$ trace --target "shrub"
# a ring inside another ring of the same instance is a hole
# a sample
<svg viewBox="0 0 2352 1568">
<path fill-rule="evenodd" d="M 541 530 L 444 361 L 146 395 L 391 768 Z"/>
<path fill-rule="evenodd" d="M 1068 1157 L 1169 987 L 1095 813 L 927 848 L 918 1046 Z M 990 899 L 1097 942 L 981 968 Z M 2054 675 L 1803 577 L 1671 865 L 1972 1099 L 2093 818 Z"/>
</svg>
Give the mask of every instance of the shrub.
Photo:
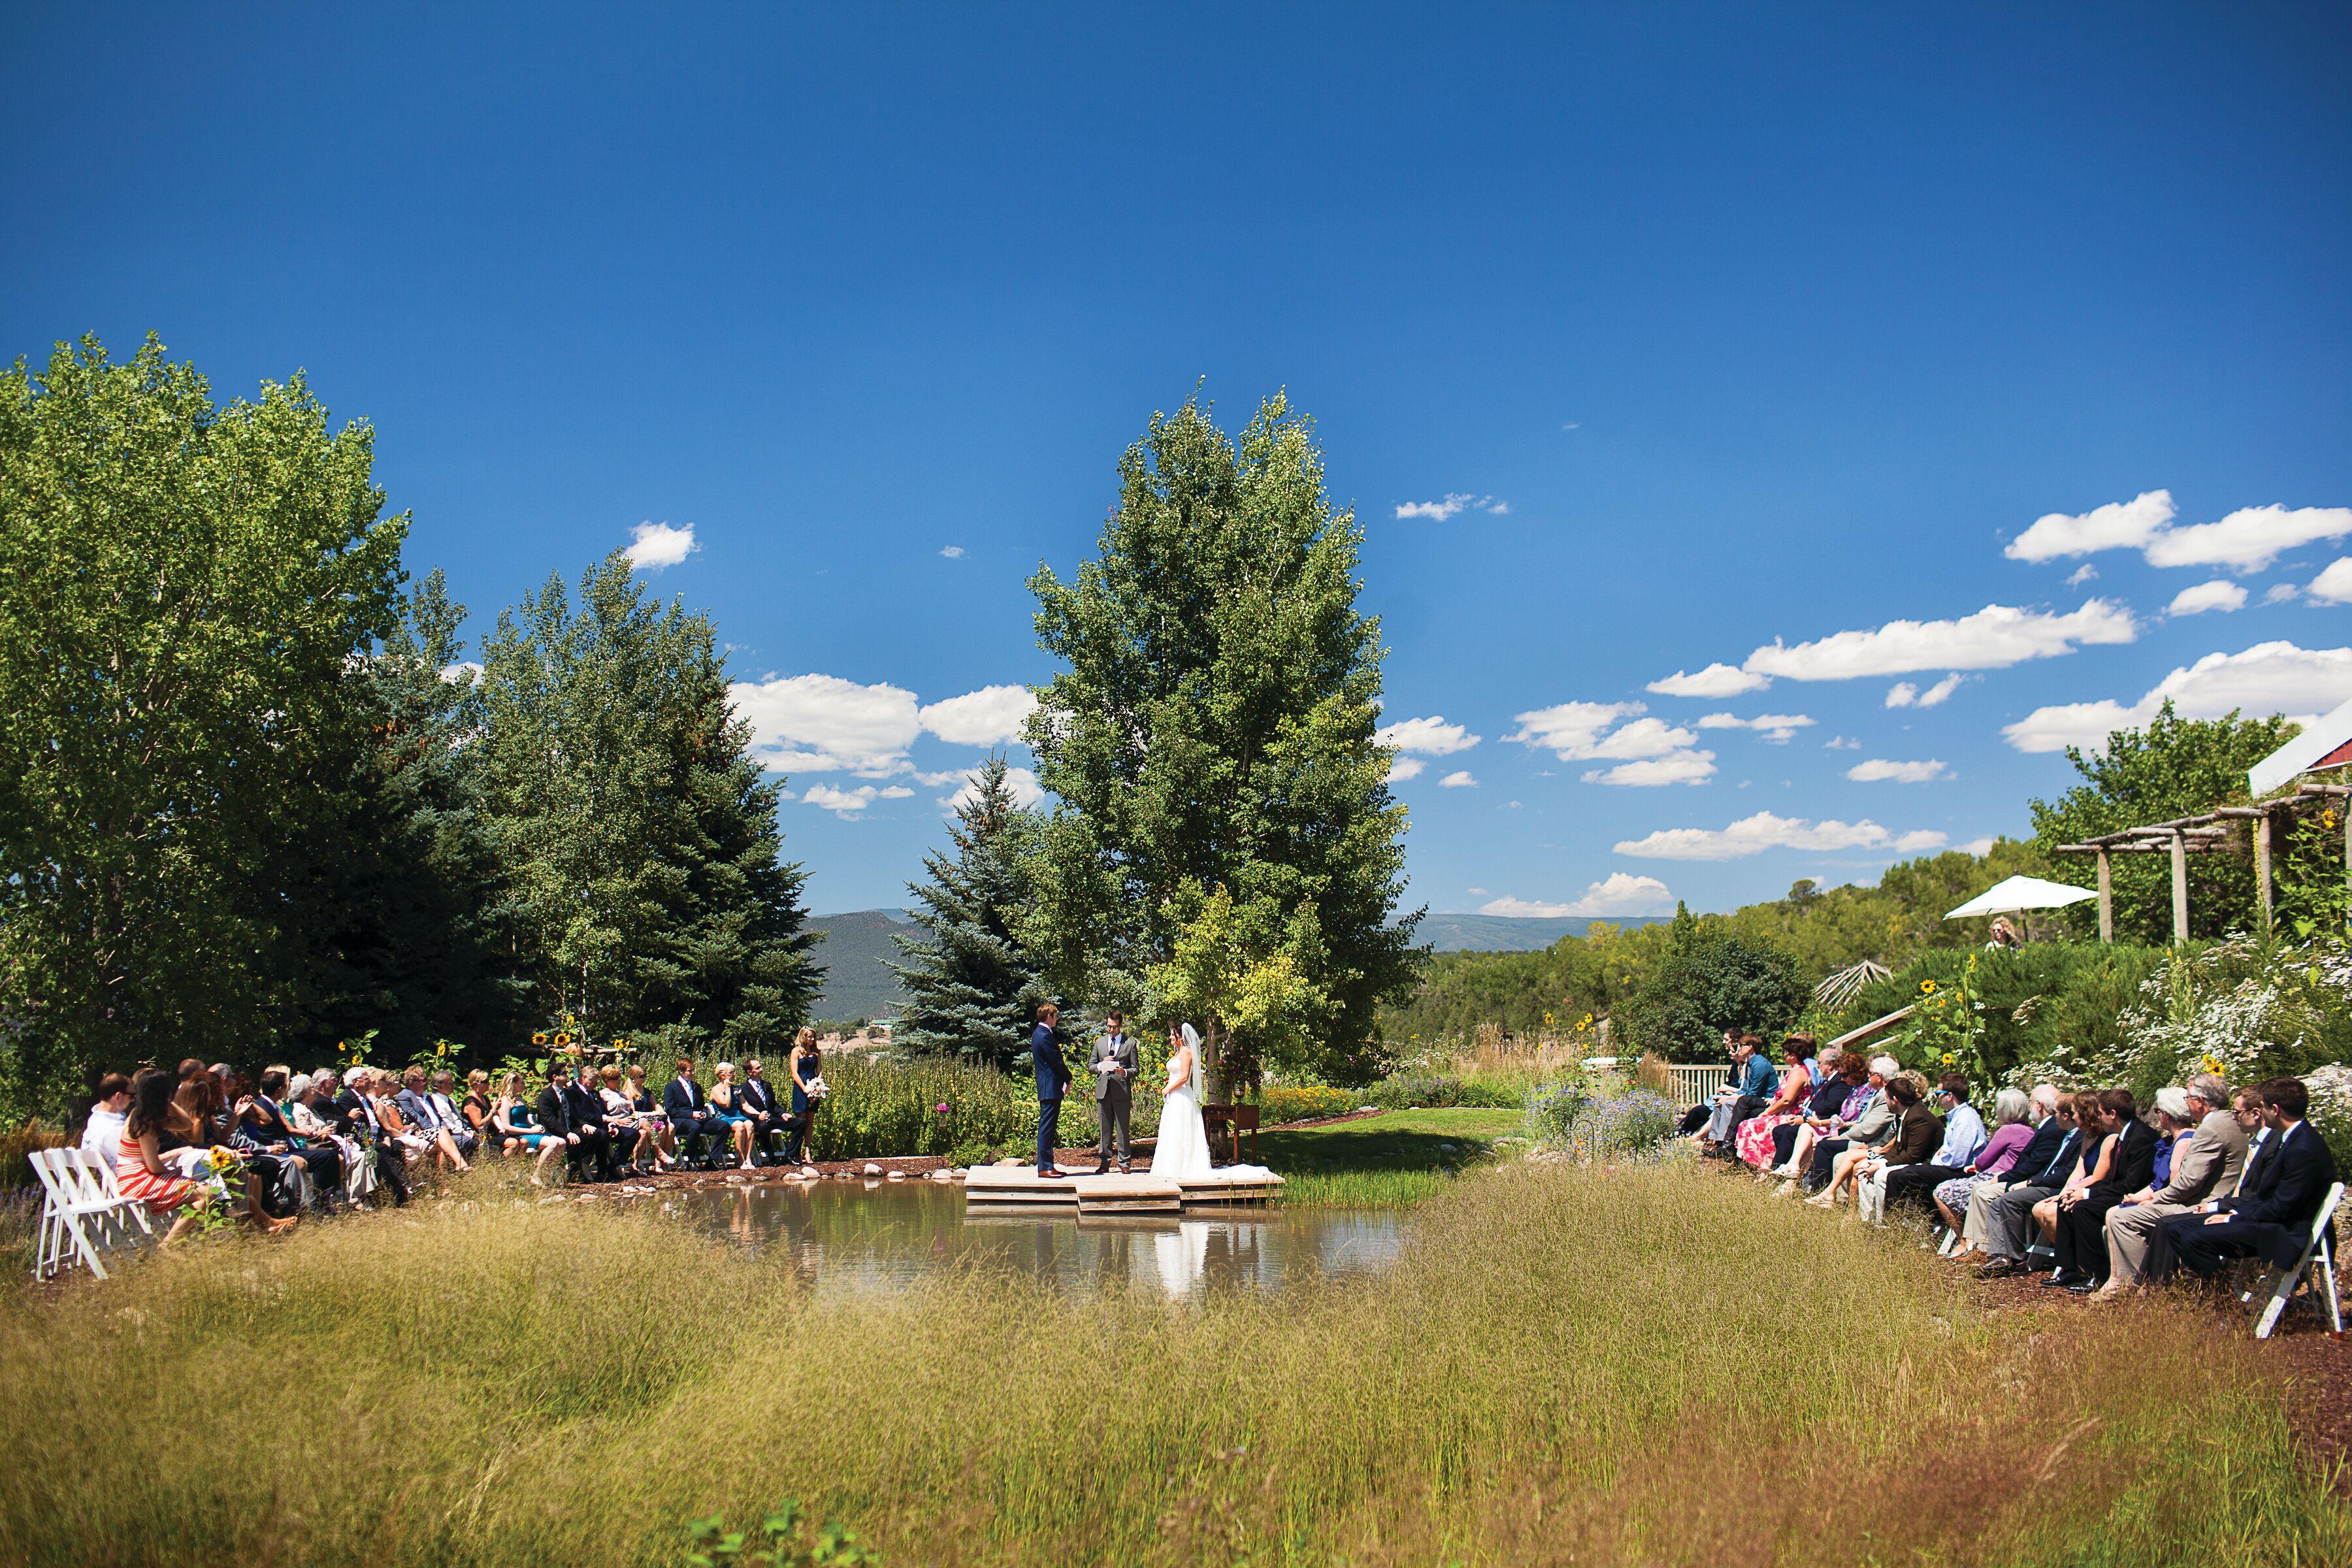
<svg viewBox="0 0 2352 1568">
<path fill-rule="evenodd" d="M 1707 939 L 1693 937 L 1670 950 L 1616 1015 L 1626 1045 L 1635 1051 L 1654 1051 L 1675 1062 L 1720 1059 L 1722 1033 L 1733 1027 L 1771 1036 L 1787 1029 L 1805 1007 L 1810 994 L 1790 955 L 1767 944 L 1728 935 Z"/>
<path fill-rule="evenodd" d="M 1530 1110 L 1528 1134 L 1538 1142 L 1560 1151 L 1578 1160 L 1639 1155 L 1657 1150 L 1675 1129 L 1680 1112 L 1666 1098 L 1644 1088 L 1595 1095 L 1576 1085 L 1566 1085 L 1539 1098 Z"/>
<path fill-rule="evenodd" d="M 20 1127 L 0 1133 L 0 1191 L 33 1185 L 35 1179 L 29 1159 L 30 1154 L 37 1151 L 62 1146 L 71 1141 L 65 1132 L 48 1128 L 37 1121 L 28 1121 Z"/>
<path fill-rule="evenodd" d="M 1258 1099 L 1262 1124 L 1268 1126 L 1289 1122 L 1346 1114 L 1366 1102 L 1361 1095 L 1355 1091 L 1314 1085 L 1292 1086 L 1266 1085 L 1260 1089 Z"/>
</svg>

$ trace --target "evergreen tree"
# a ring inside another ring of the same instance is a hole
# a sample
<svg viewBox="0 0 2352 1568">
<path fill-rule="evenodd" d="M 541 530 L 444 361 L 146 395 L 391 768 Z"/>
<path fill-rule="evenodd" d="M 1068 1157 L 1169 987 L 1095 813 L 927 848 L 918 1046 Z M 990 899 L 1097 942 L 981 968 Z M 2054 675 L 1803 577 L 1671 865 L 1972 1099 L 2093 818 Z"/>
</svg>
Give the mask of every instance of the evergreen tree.
<svg viewBox="0 0 2352 1568">
<path fill-rule="evenodd" d="M 893 965 L 908 996 L 895 1039 L 915 1051 L 959 1055 L 1008 1070 L 1026 1045 L 1034 1010 L 1045 997 L 1038 972 L 1013 934 L 1013 916 L 1025 900 L 1022 849 L 1034 826 L 1034 816 L 1017 807 L 1007 782 L 1007 760 L 993 754 L 979 770 L 949 829 L 955 857 L 934 853 L 925 856 L 927 880 L 908 885 L 918 906 L 921 934 L 893 936 L 909 962 Z"/>
<path fill-rule="evenodd" d="M 1069 666 L 1041 693 L 1026 731 L 1043 784 L 1062 801 L 1044 833 L 1036 942 L 1058 989 L 1104 990 L 1103 965 L 1133 976 L 1171 962 L 1188 926 L 1194 947 L 1222 951 L 1239 973 L 1287 966 L 1284 1065 L 1344 1078 L 1367 1070 L 1377 1004 L 1408 995 L 1423 955 L 1412 944 L 1417 915 L 1389 922 L 1402 891 L 1403 811 L 1384 783 L 1391 757 L 1375 741 L 1381 655 L 1378 621 L 1355 610 L 1359 531 L 1351 514 L 1331 510 L 1309 430 L 1277 394 L 1232 441 L 1196 398 L 1151 426 L 1120 462 L 1121 497 L 1090 560 L 1067 584 L 1045 569 L 1034 578 L 1040 643 Z M 1245 1031 L 1234 1037 L 1234 1070 L 1247 1077 L 1255 1047 Z M 1222 886 L 1232 913 L 1208 914 Z"/>
<path fill-rule="evenodd" d="M 624 554 L 617 551 L 583 574 L 575 615 L 560 576 L 501 617 L 486 650 L 481 692 L 483 769 L 500 855 L 523 914 L 517 945 L 542 1015 L 574 1014 L 593 1038 L 627 1033 L 652 1048 L 744 1053 L 778 1048 L 806 1014 L 823 973 L 810 959 L 799 866 L 782 863 L 774 809 L 782 781 L 767 782 L 749 751 L 750 726 L 734 718 L 709 619 L 646 601 Z"/>
</svg>

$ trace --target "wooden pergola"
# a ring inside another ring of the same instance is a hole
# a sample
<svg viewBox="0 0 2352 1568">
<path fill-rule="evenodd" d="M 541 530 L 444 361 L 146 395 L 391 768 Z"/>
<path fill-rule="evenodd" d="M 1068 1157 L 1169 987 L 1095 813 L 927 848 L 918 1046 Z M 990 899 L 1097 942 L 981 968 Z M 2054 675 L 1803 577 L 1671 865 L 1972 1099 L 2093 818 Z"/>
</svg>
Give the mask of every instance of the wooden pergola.
<svg viewBox="0 0 2352 1568">
<path fill-rule="evenodd" d="M 2170 857 L 2173 940 L 2186 942 L 2189 932 L 2188 855 L 2226 849 L 2233 823 L 2242 819 L 2253 823 L 2253 853 L 2261 918 L 2266 929 L 2273 917 L 2274 898 L 2272 862 L 2274 843 L 2298 816 L 2319 811 L 2352 796 L 2352 785 L 2304 783 L 2294 794 L 2252 805 L 2221 807 L 2212 812 L 2127 829 L 2059 847 L 2056 853 L 2097 857 L 2097 896 L 2100 941 L 2113 942 L 2112 859 L 2117 854 L 2167 854 Z M 2343 813 L 2347 880 L 2352 880 L 2352 810 Z"/>
</svg>

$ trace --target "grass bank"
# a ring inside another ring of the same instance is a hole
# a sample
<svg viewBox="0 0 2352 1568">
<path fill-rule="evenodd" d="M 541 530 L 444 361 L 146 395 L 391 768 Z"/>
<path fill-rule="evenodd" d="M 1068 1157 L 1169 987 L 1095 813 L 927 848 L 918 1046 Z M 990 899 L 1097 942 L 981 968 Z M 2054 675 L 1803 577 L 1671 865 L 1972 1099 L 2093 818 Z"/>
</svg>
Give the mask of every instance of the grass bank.
<svg viewBox="0 0 2352 1568">
<path fill-rule="evenodd" d="M 1262 1162 L 1286 1177 L 1281 1201 L 1286 1207 L 1381 1207 L 1417 1205 L 1447 1189 L 1459 1172 L 1492 1159 L 1495 1140 L 1523 1131 L 1527 1117 L 1517 1110 L 1451 1109 L 1404 1111 L 1315 1127 L 1288 1128 L 1260 1134 Z"/>
<path fill-rule="evenodd" d="M 1072 1300 L 1010 1274 L 950 1273 L 897 1296 L 816 1306 L 784 1263 L 752 1258 L 645 1208 L 457 1203 L 300 1231 L 282 1244 L 227 1238 L 131 1269 L 111 1284 L 19 1294 L 0 1315 L 0 1552 L 28 1564 L 675 1563 L 681 1521 L 719 1509 L 741 1519 L 789 1494 L 853 1524 L 894 1563 L 1697 1564 L 2319 1563 L 2352 1560 L 2352 1518 L 2293 1462 L 2273 1373 L 2240 1328 L 2175 1309 L 1986 1320 L 1921 1251 L 1671 1165 L 1616 1173 L 1521 1165 L 1473 1173 L 1421 1209 L 1403 1259 L 1388 1274 L 1177 1305 L 1139 1290 Z"/>
</svg>

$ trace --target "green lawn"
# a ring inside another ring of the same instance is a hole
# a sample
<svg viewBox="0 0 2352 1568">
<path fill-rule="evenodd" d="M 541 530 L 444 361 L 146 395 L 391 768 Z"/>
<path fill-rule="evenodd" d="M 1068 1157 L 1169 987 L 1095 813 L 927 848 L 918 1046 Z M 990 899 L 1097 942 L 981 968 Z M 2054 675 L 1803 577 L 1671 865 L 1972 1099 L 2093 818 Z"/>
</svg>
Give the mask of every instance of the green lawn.
<svg viewBox="0 0 2352 1568">
<path fill-rule="evenodd" d="M 1283 1202 L 1291 1206 L 1373 1206 L 1417 1202 L 1439 1192 L 1455 1171 L 1489 1157 L 1496 1139 L 1518 1133 L 1526 1114 L 1515 1110 L 1456 1109 L 1390 1112 L 1332 1125 L 1267 1131 L 1259 1136 L 1261 1161 L 1286 1178 Z"/>
</svg>

